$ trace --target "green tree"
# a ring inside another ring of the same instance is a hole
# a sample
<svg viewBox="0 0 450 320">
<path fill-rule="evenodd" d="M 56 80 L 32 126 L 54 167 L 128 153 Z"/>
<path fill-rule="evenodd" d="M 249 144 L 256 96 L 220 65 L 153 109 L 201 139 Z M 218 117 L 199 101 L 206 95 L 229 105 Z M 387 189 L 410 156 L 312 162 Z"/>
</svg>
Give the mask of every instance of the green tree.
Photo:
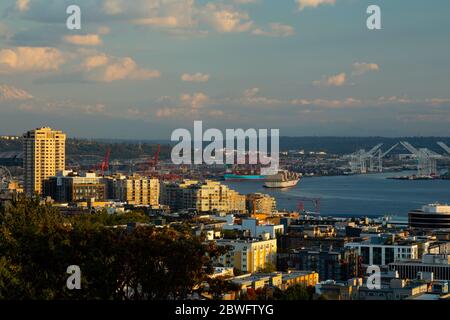
<svg viewBox="0 0 450 320">
<path fill-rule="evenodd" d="M 104 214 L 72 217 L 68 218 L 61 215 L 59 211 L 36 200 L 22 197 L 0 212 L 0 298 L 5 299 L 113 299 L 117 300 L 168 299 L 186 298 L 190 294 L 201 289 L 201 285 L 213 271 L 213 261 L 227 250 L 212 243 L 205 243 L 199 238 L 186 231 L 180 231 L 169 228 L 138 227 L 131 231 L 124 228 L 111 227 L 114 223 L 143 218 L 140 213 L 118 217 L 111 217 Z M 66 286 L 67 275 L 66 270 L 69 265 L 78 265 L 82 273 L 82 290 L 68 290 Z"/>
</svg>

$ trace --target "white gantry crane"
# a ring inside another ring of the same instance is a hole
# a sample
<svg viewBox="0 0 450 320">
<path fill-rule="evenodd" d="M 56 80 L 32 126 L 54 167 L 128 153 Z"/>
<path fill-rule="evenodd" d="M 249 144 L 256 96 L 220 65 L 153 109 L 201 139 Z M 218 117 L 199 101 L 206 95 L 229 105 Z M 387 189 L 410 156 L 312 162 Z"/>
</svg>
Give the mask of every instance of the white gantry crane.
<svg viewBox="0 0 450 320">
<path fill-rule="evenodd" d="M 399 142 L 388 149 L 388 150 L 384 152 L 383 153 L 381 149 L 378 149 L 376 152 L 377 161 L 378 163 L 375 171 L 379 172 L 383 172 L 383 164 L 382 159 L 388 154 L 396 148 L 399 144 Z"/>
<path fill-rule="evenodd" d="M 437 142 L 437 143 L 441 148 L 445 150 L 445 151 L 450 157 L 450 147 L 449 147 L 443 142 Z"/>
<path fill-rule="evenodd" d="M 437 174 L 437 160 L 442 158 L 442 155 L 435 152 L 426 148 L 422 148 L 418 149 L 414 147 L 409 143 L 405 141 L 402 141 L 401 144 L 404 147 L 416 158 L 418 162 L 417 167 L 417 176 L 424 177 L 433 176 Z"/>
<path fill-rule="evenodd" d="M 352 154 L 351 154 L 346 157 L 350 158 L 349 162 L 350 168 L 352 173 L 359 174 L 363 174 L 369 172 L 374 172 L 375 165 L 374 160 L 377 152 L 384 143 L 379 143 L 367 152 L 363 149 L 361 149 Z"/>
</svg>

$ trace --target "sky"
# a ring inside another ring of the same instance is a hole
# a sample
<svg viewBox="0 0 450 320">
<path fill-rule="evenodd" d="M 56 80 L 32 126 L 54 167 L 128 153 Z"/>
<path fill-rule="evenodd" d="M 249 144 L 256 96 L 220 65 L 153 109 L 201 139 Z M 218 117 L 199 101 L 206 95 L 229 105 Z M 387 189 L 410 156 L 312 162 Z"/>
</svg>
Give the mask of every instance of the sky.
<svg viewBox="0 0 450 320">
<path fill-rule="evenodd" d="M 169 140 L 173 129 L 180 128 L 193 129 L 193 120 L 202 120 L 204 128 L 257 128 L 280 129 L 281 136 L 450 136 L 450 1 L 441 0 L 179 0 L 1 0 L 0 5 L 0 134 L 21 134 L 27 130 L 46 125 L 65 131 L 71 137 Z M 368 5 L 378 5 L 381 11 L 382 30 L 369 30 L 366 25 Z M 69 30 L 66 25 L 68 5 L 78 5 L 81 10 L 81 30 Z"/>
</svg>

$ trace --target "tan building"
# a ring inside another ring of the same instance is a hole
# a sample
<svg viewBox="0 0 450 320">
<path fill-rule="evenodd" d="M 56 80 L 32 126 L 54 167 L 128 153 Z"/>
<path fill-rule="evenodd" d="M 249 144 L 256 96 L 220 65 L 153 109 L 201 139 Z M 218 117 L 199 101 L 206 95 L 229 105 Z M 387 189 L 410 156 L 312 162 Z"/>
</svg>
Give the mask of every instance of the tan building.
<svg viewBox="0 0 450 320">
<path fill-rule="evenodd" d="M 259 240 L 260 239 L 241 240 L 235 240 L 221 239 L 216 241 L 219 246 L 230 246 L 232 249 L 225 255 L 219 258 L 219 262 L 225 267 L 234 267 L 246 273 L 253 273 L 276 267 L 277 247 L 277 239 Z"/>
<path fill-rule="evenodd" d="M 35 193 L 42 194 L 42 184 L 45 179 L 56 175 L 56 173 L 65 169 L 65 145 L 66 135 L 61 131 L 57 131 L 47 127 L 44 127 L 26 132 L 23 137 L 23 147 L 24 153 L 23 157 L 24 175 L 24 182 L 25 192 L 29 195 Z"/>
<path fill-rule="evenodd" d="M 201 213 L 216 211 L 228 213 L 229 212 L 239 212 L 243 213 L 246 211 L 245 206 L 245 196 L 216 181 L 207 180 L 203 182 L 199 182 L 194 180 L 186 180 L 181 183 L 171 183 L 163 185 L 162 198 L 163 204 L 169 205 L 172 210 L 194 209 Z"/>
<path fill-rule="evenodd" d="M 142 176 L 136 174 L 128 177 L 122 176 L 118 177 L 114 182 L 114 192 L 116 196 L 120 201 L 124 201 L 129 204 L 136 205 L 159 205 L 160 191 L 160 184 L 159 179 L 143 176 Z"/>
<path fill-rule="evenodd" d="M 267 287 L 276 287 L 284 291 L 285 290 L 292 286 L 299 285 L 306 287 L 315 286 L 318 282 L 318 274 L 313 271 L 289 271 L 287 272 L 282 272 L 262 273 L 250 274 L 250 273 L 230 278 L 230 281 L 239 286 L 241 294 L 246 293 L 248 289 L 258 290 Z"/>
<path fill-rule="evenodd" d="M 270 195 L 259 193 L 251 193 L 253 194 L 249 194 L 246 196 L 246 200 L 247 210 L 251 213 L 253 212 L 258 213 L 269 214 L 275 211 L 276 211 L 276 200 L 275 198 L 270 196 Z"/>
</svg>

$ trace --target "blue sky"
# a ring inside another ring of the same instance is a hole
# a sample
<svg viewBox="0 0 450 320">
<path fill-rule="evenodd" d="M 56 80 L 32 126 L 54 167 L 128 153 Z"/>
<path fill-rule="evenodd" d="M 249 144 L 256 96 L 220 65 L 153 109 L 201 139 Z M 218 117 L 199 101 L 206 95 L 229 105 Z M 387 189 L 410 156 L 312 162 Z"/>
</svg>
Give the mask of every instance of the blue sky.
<svg viewBox="0 0 450 320">
<path fill-rule="evenodd" d="M 310 135 L 396 136 L 401 135 L 450 135 L 450 2 L 443 0 L 424 1 L 414 0 L 223 0 L 219 1 L 195 0 L 7 0 L 0 3 L 0 134 L 19 134 L 30 128 L 47 125 L 66 131 L 70 136 L 114 138 L 169 139 L 174 128 L 192 128 L 194 120 L 204 120 L 204 127 L 231 128 L 279 128 L 281 135 L 299 136 Z M 65 23 L 67 16 L 64 9 L 70 4 L 79 4 L 82 14 L 82 30 L 68 30 Z M 371 31 L 366 28 L 366 8 L 372 4 L 380 5 L 382 15 L 382 30 Z"/>
</svg>

